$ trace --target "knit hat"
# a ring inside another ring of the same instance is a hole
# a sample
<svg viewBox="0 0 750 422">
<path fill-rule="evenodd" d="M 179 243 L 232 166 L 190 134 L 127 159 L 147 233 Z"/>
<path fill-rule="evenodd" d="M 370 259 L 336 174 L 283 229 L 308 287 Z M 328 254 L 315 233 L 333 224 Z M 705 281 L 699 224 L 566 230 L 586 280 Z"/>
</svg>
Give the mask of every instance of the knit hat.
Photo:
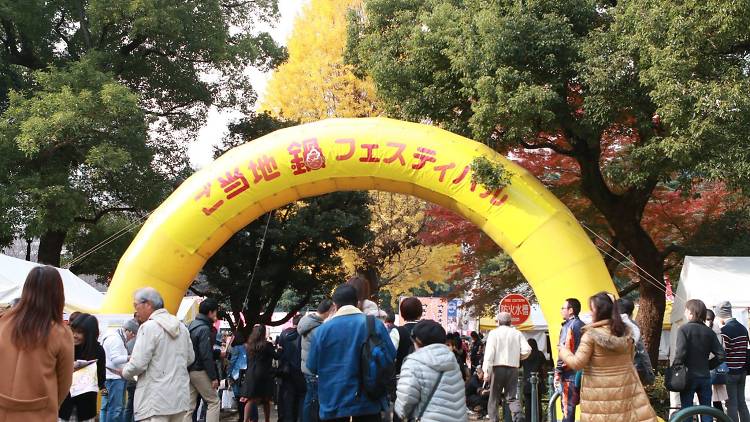
<svg viewBox="0 0 750 422">
<path fill-rule="evenodd" d="M 130 319 L 123 324 L 122 328 L 133 333 L 137 333 L 139 328 L 139 323 L 134 319 Z"/>
<path fill-rule="evenodd" d="M 422 320 L 413 327 L 412 333 L 412 337 L 420 342 L 423 347 L 433 344 L 444 344 L 446 341 L 446 332 L 440 324 L 432 320 Z"/>
<path fill-rule="evenodd" d="M 723 301 L 718 304 L 715 308 L 715 313 L 718 318 L 727 319 L 732 317 L 732 307 L 730 301 Z"/>
</svg>

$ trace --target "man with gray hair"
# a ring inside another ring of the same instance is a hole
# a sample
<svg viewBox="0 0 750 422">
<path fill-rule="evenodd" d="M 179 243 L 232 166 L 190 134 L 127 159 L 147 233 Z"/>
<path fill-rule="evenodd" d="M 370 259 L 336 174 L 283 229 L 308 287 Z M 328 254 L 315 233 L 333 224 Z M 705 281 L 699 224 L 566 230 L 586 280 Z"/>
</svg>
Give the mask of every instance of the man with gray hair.
<svg viewBox="0 0 750 422">
<path fill-rule="evenodd" d="M 513 422 L 522 422 L 523 416 L 520 403 L 517 398 L 518 380 L 520 361 L 527 358 L 531 352 L 531 348 L 523 334 L 511 326 L 512 315 L 507 312 L 500 312 L 497 317 L 498 327 L 490 332 L 487 337 L 484 359 L 482 367 L 484 372 L 484 381 L 490 381 L 490 394 L 488 406 L 488 415 L 491 421 L 499 422 L 498 408 L 499 404 L 499 398 L 503 395 L 512 415 Z"/>
<path fill-rule="evenodd" d="M 194 352 L 187 328 L 174 316 L 164 309 L 163 299 L 156 289 L 148 287 L 136 291 L 134 295 L 134 306 L 137 318 L 141 324 L 131 358 L 122 371 L 123 378 L 133 380 L 138 377 L 134 403 L 135 420 L 140 421 L 169 422 L 182 422 L 183 417 L 190 409 L 190 382 L 187 368 L 194 360 Z"/>
</svg>

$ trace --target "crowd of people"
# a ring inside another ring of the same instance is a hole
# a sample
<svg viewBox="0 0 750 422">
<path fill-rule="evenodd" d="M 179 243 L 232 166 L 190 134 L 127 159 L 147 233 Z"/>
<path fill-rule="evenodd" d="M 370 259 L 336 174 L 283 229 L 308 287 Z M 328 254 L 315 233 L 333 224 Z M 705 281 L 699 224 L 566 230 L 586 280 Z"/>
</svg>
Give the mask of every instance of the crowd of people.
<svg viewBox="0 0 750 422">
<path fill-rule="evenodd" d="M 63 318 L 64 294 L 60 274 L 52 267 L 38 267 L 29 272 L 20 302 L 0 316 L 0 369 L 0 421 L 52 420 L 71 421 L 156 421 L 161 422 L 218 421 L 222 402 L 219 391 L 236 399 L 239 422 L 259 421 L 260 412 L 269 422 L 273 403 L 277 404 L 279 421 L 467 421 L 471 411 L 494 422 L 500 421 L 500 407 L 513 422 L 530 421 L 531 377 L 536 374 L 538 391 L 543 391 L 547 360 L 534 340 L 528 340 L 511 325 L 511 315 L 501 311 L 497 317 L 498 327 L 485 336 L 472 331 L 469 344 L 459 333 L 448 333 L 435 321 L 422 319 L 422 304 L 415 296 L 401 300 L 399 311 L 403 324 L 396 326 L 394 316 L 378 310 L 363 279 L 356 277 L 336 288 L 331 298 L 320 301 L 315 312 L 297 316 L 272 344 L 264 325 L 255 325 L 246 339 L 239 333 L 224 339 L 215 330 L 220 305 L 209 297 L 200 304 L 198 317 L 187 326 L 166 310 L 160 293 L 151 287 L 134 293 L 134 319 L 100 339 L 98 320 L 92 314 L 71 314 L 67 327 Z M 633 303 L 604 292 L 588 298 L 593 320 L 588 325 L 580 319 L 581 301 L 569 297 L 561 306 L 562 325 L 554 374 L 555 388 L 562 393 L 562 420 L 574 422 L 578 405 L 582 421 L 657 420 L 642 384 L 654 381 L 637 324 L 632 319 Z M 726 405 L 726 411 L 734 421 L 750 422 L 743 395 L 746 371 L 747 330 L 731 316 L 731 304 L 723 302 L 710 317 L 704 303 L 694 300 L 687 302 L 686 318 L 690 321 L 678 330 L 675 361 L 689 368 L 688 388 L 680 394 L 683 408 L 692 405 L 696 394 L 700 404 Z M 95 366 L 98 391 L 73 392 L 70 387 L 74 370 Z M 727 377 L 717 384 L 715 368 L 725 365 Z M 724 395 L 717 401 L 717 386 L 724 386 Z M 97 394 L 103 399 L 97 416 Z M 535 397 L 541 413 L 541 393 Z"/>
</svg>

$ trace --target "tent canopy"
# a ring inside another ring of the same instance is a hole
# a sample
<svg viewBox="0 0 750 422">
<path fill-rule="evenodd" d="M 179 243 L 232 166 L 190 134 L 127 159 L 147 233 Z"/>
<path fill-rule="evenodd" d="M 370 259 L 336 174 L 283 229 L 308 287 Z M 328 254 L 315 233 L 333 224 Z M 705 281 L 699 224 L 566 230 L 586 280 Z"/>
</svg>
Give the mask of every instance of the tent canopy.
<svg viewBox="0 0 750 422">
<path fill-rule="evenodd" d="M 701 299 L 710 310 L 721 302 L 727 300 L 731 302 L 735 316 L 742 318 L 750 304 L 750 257 L 703 257 L 685 256 L 678 287 L 676 291 L 670 319 L 673 324 L 683 319 L 686 301 L 692 299 Z"/>
<path fill-rule="evenodd" d="M 522 324 L 515 326 L 519 331 L 546 331 L 548 327 L 545 319 L 539 304 L 531 304 L 531 312 L 529 318 Z M 480 330 L 492 330 L 498 326 L 495 315 L 489 317 L 482 317 L 480 320 Z"/>
<path fill-rule="evenodd" d="M 100 308 L 103 300 L 103 294 L 68 270 L 58 268 L 63 282 L 65 295 L 65 311 L 70 312 L 76 311 L 83 312 L 93 312 Z M 0 254 L 0 304 L 6 304 L 16 298 L 20 298 L 25 280 L 30 270 L 42 264 L 27 261 Z"/>
</svg>

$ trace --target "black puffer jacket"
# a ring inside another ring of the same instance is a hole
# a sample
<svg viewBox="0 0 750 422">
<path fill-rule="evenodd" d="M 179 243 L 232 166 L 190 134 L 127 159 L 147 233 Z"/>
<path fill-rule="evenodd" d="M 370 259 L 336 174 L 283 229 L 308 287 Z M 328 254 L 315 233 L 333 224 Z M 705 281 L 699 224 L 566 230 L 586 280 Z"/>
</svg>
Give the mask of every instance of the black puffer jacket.
<svg viewBox="0 0 750 422">
<path fill-rule="evenodd" d="M 218 376 L 213 353 L 213 346 L 215 335 L 212 323 L 208 317 L 199 313 L 195 320 L 192 321 L 188 327 L 195 354 L 195 361 L 188 367 L 188 371 L 192 372 L 205 370 L 211 380 L 218 380 Z"/>
</svg>

